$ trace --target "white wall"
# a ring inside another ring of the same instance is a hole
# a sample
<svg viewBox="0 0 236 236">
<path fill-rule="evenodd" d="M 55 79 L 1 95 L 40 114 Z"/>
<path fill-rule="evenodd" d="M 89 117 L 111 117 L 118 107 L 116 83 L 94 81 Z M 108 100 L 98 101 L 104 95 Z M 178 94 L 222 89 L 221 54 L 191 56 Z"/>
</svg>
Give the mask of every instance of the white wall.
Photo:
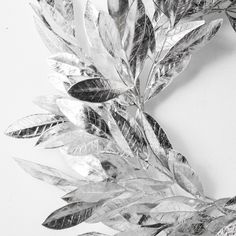
<svg viewBox="0 0 236 236">
<path fill-rule="evenodd" d="M 17 157 L 39 162 L 60 168 L 67 169 L 59 153 L 55 151 L 49 151 L 32 148 L 35 142 L 31 141 L 10 139 L 2 135 L 5 128 L 16 119 L 30 114 L 42 112 L 30 102 L 38 95 L 45 95 L 55 92 L 46 79 L 49 71 L 46 61 L 49 54 L 38 36 L 33 23 L 31 10 L 26 1 L 4 1 L 0 10 L 0 26 L 1 38 L 0 42 L 1 88 L 0 92 L 1 122 L 0 135 L 1 143 L 0 181 L 1 185 L 0 224 L 0 233 L 5 236 L 13 236 L 17 235 L 30 236 L 76 235 L 80 233 L 92 230 L 102 230 L 107 233 L 111 231 L 98 225 L 94 226 L 84 224 L 72 229 L 57 232 L 46 229 L 40 225 L 50 213 L 64 204 L 60 199 L 61 193 L 52 187 L 33 179 L 23 172 L 13 161 L 11 157 Z M 236 78 L 235 74 L 236 60 L 236 36 L 226 20 L 223 28 L 216 38 L 207 46 L 195 55 L 187 71 L 181 76 L 168 88 L 151 102 L 148 109 L 158 120 L 166 130 L 175 148 L 185 154 L 188 159 L 200 176 L 208 195 L 216 197 L 235 196 L 236 192 L 235 182 L 236 178 L 236 95 Z M 105 0 L 95 0 L 98 6 L 105 5 Z"/>
</svg>

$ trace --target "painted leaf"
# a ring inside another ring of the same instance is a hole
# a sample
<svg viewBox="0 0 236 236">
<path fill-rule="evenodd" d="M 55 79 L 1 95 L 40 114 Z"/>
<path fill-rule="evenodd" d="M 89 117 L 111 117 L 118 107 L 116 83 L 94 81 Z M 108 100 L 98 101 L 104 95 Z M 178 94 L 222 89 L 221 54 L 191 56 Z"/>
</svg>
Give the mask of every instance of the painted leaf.
<svg viewBox="0 0 236 236">
<path fill-rule="evenodd" d="M 73 97 L 82 101 L 84 101 L 96 103 L 100 103 L 108 101 L 115 98 L 124 93 L 129 89 L 126 87 L 121 83 L 113 81 L 106 80 L 101 78 L 93 78 L 91 79 L 85 80 L 78 83 L 74 85 L 69 89 L 68 93 Z"/>
<path fill-rule="evenodd" d="M 109 13 L 114 20 L 118 29 L 120 33 L 121 38 L 122 38 L 124 33 L 126 21 L 126 18 L 128 13 L 129 5 L 129 1 L 127 0 L 107 0 L 108 8 Z"/>
<path fill-rule="evenodd" d="M 153 52 L 155 49 L 155 36 L 153 27 L 151 22 L 149 18 L 146 13 L 144 3 L 140 0 L 135 0 L 132 4 L 128 13 L 126 23 L 126 27 L 124 32 L 123 43 L 130 65 L 134 78 L 137 79 L 143 68 L 143 66 L 149 50 Z"/>
<path fill-rule="evenodd" d="M 156 5 L 170 20 L 172 26 L 176 25 L 182 18 L 184 18 L 191 6 L 192 2 L 192 0 L 180 0 L 176 1 L 168 0 L 154 0 L 154 1 Z"/>
<path fill-rule="evenodd" d="M 5 132 L 6 135 L 16 138 L 32 138 L 40 136 L 42 134 L 47 130 L 53 127 L 66 121 L 65 117 L 49 114 L 35 114 L 37 115 L 32 115 L 19 120 L 14 123 L 10 126 L 8 128 Z"/>
<path fill-rule="evenodd" d="M 72 192 L 69 193 L 63 197 L 64 200 L 72 202 L 96 202 L 107 199 L 112 198 L 119 195 L 123 192 L 124 192 L 124 188 L 118 185 L 118 184 L 106 182 L 101 182 L 97 183 L 92 183 L 85 185 L 81 186 L 76 190 Z"/>
<path fill-rule="evenodd" d="M 42 165 L 28 161 L 20 159 L 15 159 L 17 163 L 18 163 L 20 167 L 33 177 L 40 180 L 52 185 L 53 185 L 67 192 L 75 190 L 78 186 L 82 185 L 87 183 L 88 182 L 82 179 L 80 180 L 70 176 L 60 171 L 53 168 Z"/>
<path fill-rule="evenodd" d="M 64 157 L 65 160 L 68 165 L 81 176 L 83 176 L 85 179 L 89 181 L 100 182 L 108 179 L 108 176 L 107 176 L 105 171 L 104 171 L 100 162 L 97 158 L 91 155 L 85 156 L 80 156 L 74 157 L 76 156 L 67 155 L 63 150 L 61 151 L 65 154 Z"/>
<path fill-rule="evenodd" d="M 89 106 L 88 105 L 77 100 L 63 99 L 59 99 L 57 103 L 62 113 L 75 125 L 79 128 L 80 128 L 93 135 L 104 138 L 111 138 L 111 136 L 108 125 L 106 123 L 101 117 L 98 113 Z"/>
<path fill-rule="evenodd" d="M 42 226 L 44 226 L 51 229 L 59 230 L 69 228 L 77 225 L 83 222 L 89 218 L 93 213 L 97 207 L 101 205 L 101 203 L 80 203 L 76 202 L 78 203 L 72 203 L 59 209 L 51 214 L 45 221 Z"/>
<path fill-rule="evenodd" d="M 176 181 L 183 189 L 195 196 L 199 197 L 204 196 L 204 194 L 203 187 L 198 177 L 194 171 L 189 165 L 186 158 L 181 154 L 177 152 L 173 151 L 172 150 L 169 154 L 168 160 L 169 166 L 170 169 L 173 174 Z"/>
<path fill-rule="evenodd" d="M 48 112 L 52 113 L 56 115 L 62 115 L 62 114 L 58 107 L 56 103 L 57 99 L 63 98 L 61 96 L 57 95 L 50 95 L 48 96 L 41 96 L 36 98 L 33 102 L 38 106 L 44 110 L 46 110 Z"/>
<path fill-rule="evenodd" d="M 172 146 L 165 132 L 154 118 L 153 118 L 148 114 L 142 111 L 141 116 L 141 122 L 143 123 L 144 131 L 151 148 L 158 159 L 165 167 L 168 167 L 168 161 L 165 155 L 169 152 L 167 151 L 172 149 Z"/>
<path fill-rule="evenodd" d="M 222 24 L 222 20 L 215 20 L 211 22 L 200 26 L 184 36 L 178 43 L 174 45 L 160 62 L 154 65 L 154 67 L 152 71 L 151 78 L 150 82 L 146 90 L 145 97 L 146 101 L 156 95 L 169 85 L 175 77 L 185 70 L 191 58 L 191 53 L 202 47 L 212 39 L 218 31 Z"/>
</svg>

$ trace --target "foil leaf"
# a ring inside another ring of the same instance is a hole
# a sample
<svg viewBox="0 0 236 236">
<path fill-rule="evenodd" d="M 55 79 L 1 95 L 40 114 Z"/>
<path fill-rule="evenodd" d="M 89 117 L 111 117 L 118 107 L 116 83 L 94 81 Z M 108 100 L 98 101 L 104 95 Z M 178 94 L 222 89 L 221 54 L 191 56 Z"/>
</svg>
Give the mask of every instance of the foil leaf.
<svg viewBox="0 0 236 236">
<path fill-rule="evenodd" d="M 61 208 L 52 213 L 45 221 L 42 225 L 48 228 L 57 230 L 66 229 L 77 225 L 83 222 L 89 218 L 93 213 L 97 207 L 101 205 L 101 203 L 89 203 L 75 202 L 77 203 L 72 203 Z"/>
<path fill-rule="evenodd" d="M 84 134 L 84 136 L 81 132 L 80 139 L 74 139 L 74 142 L 72 142 L 65 146 L 63 149 L 68 155 L 77 156 L 93 155 L 101 153 L 104 151 L 105 151 L 109 141 L 101 138 L 89 137 L 85 137 L 89 135 Z"/>
<path fill-rule="evenodd" d="M 61 171 L 58 170 L 47 166 L 42 165 L 28 161 L 20 159 L 15 159 L 19 166 L 25 171 L 33 177 L 40 180 L 52 185 L 56 186 L 64 191 L 69 192 L 74 190 L 79 186 L 87 183 L 88 182 L 82 179 L 77 179 L 66 174 Z"/>
<path fill-rule="evenodd" d="M 46 96 L 40 96 L 36 98 L 35 98 L 33 102 L 39 107 L 46 111 L 56 115 L 62 115 L 62 114 L 57 105 L 56 102 L 58 99 L 62 98 L 61 96 L 57 95 L 50 95 Z"/>
<path fill-rule="evenodd" d="M 143 68 L 144 62 L 147 56 L 149 50 L 154 52 L 155 48 L 155 36 L 153 27 L 151 22 L 149 18 L 146 13 L 144 3 L 140 0 L 135 0 L 132 4 L 128 13 L 126 23 L 126 28 L 124 33 L 123 42 L 124 47 L 130 64 L 131 70 L 136 81 Z"/>
<path fill-rule="evenodd" d="M 58 125 L 48 130 L 42 135 L 40 137 L 35 146 L 39 146 L 48 149 L 58 148 L 63 146 L 68 145 L 76 140 L 79 144 L 79 142 L 84 143 L 94 137 L 85 132 L 86 131 L 78 130 L 74 125 L 69 122 L 67 122 Z"/>
<path fill-rule="evenodd" d="M 125 30 L 126 21 L 127 13 L 128 15 L 129 4 L 129 0 L 109 0 L 107 1 L 108 9 L 109 13 L 114 20 L 119 31 L 120 35 L 121 39 L 122 38 Z"/>
<path fill-rule="evenodd" d="M 203 46 L 213 38 L 218 31 L 222 24 L 222 20 L 216 20 L 205 24 L 193 30 L 189 33 L 184 36 L 180 41 L 174 45 L 159 63 L 155 64 L 152 73 L 150 82 L 146 90 L 145 97 L 146 101 L 156 95 L 169 85 L 175 77 L 183 71 L 187 66 L 191 58 L 191 53 L 195 51 Z"/>
<path fill-rule="evenodd" d="M 10 126 L 8 128 L 5 132 L 6 135 L 16 138 L 32 138 L 37 137 L 41 135 L 46 131 L 51 128 L 59 124 L 66 122 L 65 118 L 61 116 L 49 114 L 37 114 L 29 116 L 28 116 L 17 121 Z"/>
<path fill-rule="evenodd" d="M 99 182 L 104 181 L 108 179 L 108 177 L 106 174 L 106 173 L 102 167 L 101 162 L 95 157 L 91 155 L 85 156 L 77 156 L 77 157 L 69 155 L 66 154 L 62 148 L 62 152 L 64 153 L 64 158 L 67 164 L 75 171 L 81 176 L 83 176 L 86 180 L 90 181 Z"/>
<path fill-rule="evenodd" d="M 154 0 L 155 3 L 157 8 L 159 8 L 170 20 L 172 26 L 174 26 L 183 18 L 184 18 L 188 11 L 192 5 L 192 0 L 181 0 L 177 1 L 165 0 L 164 1 L 160 0 Z"/>
<path fill-rule="evenodd" d="M 123 84 L 119 82 L 106 80 L 101 78 L 90 78 L 92 79 L 85 80 L 78 83 L 72 86 L 68 91 L 69 94 L 73 97 L 82 101 L 84 101 L 96 103 L 102 103 L 118 97 L 120 95 L 124 93 L 129 89 L 123 85 Z"/>
<path fill-rule="evenodd" d="M 84 130 L 89 133 L 96 136 L 109 139 L 111 138 L 111 136 L 108 125 L 106 123 L 101 117 L 98 113 L 89 106 L 88 105 L 77 100 L 63 99 L 59 99 L 57 103 L 62 113 L 75 125 L 79 128 Z"/>
<path fill-rule="evenodd" d="M 166 157 L 168 150 L 172 149 L 172 146 L 165 132 L 154 118 L 153 118 L 148 114 L 142 111 L 141 116 L 141 122 L 143 123 L 144 131 L 150 146 L 152 149 L 157 159 L 166 167 L 168 167 L 168 161 Z"/>
<path fill-rule="evenodd" d="M 107 218 L 109 218 L 114 215 L 115 215 L 124 208 L 140 199 L 143 196 L 140 194 L 136 194 L 129 192 L 124 192 L 124 193 L 114 198 L 107 201 L 100 207 L 95 211 L 92 217 L 88 220 L 85 222 L 92 223 L 96 223 L 102 221 Z"/>
<path fill-rule="evenodd" d="M 117 184 L 108 182 L 100 182 L 98 183 L 90 183 L 86 185 L 80 186 L 79 188 L 74 191 L 69 193 L 64 196 L 63 197 L 64 200 L 72 202 L 97 202 L 102 200 L 106 200 L 117 196 L 121 194 L 125 189 Z"/>
<path fill-rule="evenodd" d="M 172 150 L 169 154 L 169 160 L 168 158 L 169 167 L 171 171 L 174 175 L 175 179 L 180 186 L 185 190 L 195 196 L 198 197 L 204 196 L 203 186 L 202 185 L 198 177 L 194 171 L 189 165 L 185 157 L 181 154 L 177 152 L 173 151 Z"/>
</svg>

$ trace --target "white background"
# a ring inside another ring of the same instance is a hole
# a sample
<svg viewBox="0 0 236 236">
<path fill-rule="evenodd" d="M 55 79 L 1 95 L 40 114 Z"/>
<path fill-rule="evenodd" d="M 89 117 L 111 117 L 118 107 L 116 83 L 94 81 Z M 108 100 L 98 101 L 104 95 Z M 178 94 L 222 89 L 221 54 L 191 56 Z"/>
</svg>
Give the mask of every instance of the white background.
<svg viewBox="0 0 236 236">
<path fill-rule="evenodd" d="M 109 229 L 99 225 L 93 226 L 84 224 L 69 230 L 55 232 L 42 227 L 41 224 L 50 213 L 64 204 L 60 198 L 61 192 L 28 176 L 14 162 L 12 157 L 17 157 L 43 163 L 56 167 L 66 169 L 59 152 L 42 150 L 33 147 L 35 141 L 15 140 L 1 135 L 9 124 L 21 117 L 42 111 L 30 102 L 37 96 L 50 94 L 55 92 L 48 82 L 47 77 L 49 70 L 45 59 L 50 55 L 42 43 L 34 27 L 31 10 L 26 1 L 16 1 L 3 1 L 0 10 L 0 64 L 1 78 L 0 95 L 1 121 L 0 134 L 1 144 L 0 153 L 0 182 L 1 186 L 0 203 L 0 234 L 6 236 L 32 236 L 75 235 L 96 229 L 108 233 Z M 195 54 L 187 71 L 175 80 L 173 84 L 150 103 L 148 109 L 162 125 L 167 132 L 175 148 L 183 153 L 198 173 L 204 185 L 206 193 L 210 196 L 217 198 L 236 195 L 236 154 L 236 77 L 235 73 L 236 61 L 236 36 L 226 19 L 222 29 L 212 42 L 199 52 Z M 105 0 L 95 0 L 98 6 L 105 5 Z"/>
</svg>

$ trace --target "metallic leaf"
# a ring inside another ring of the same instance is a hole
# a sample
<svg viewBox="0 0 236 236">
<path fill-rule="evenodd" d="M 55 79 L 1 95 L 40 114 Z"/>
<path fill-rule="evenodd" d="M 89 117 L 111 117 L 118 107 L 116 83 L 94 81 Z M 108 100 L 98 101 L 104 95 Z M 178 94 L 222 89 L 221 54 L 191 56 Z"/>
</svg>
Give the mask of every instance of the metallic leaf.
<svg viewBox="0 0 236 236">
<path fill-rule="evenodd" d="M 128 15 L 129 4 L 129 0 L 109 0 L 107 1 L 109 14 L 111 15 L 115 22 L 120 33 L 121 38 L 122 38 L 124 33 L 126 21 L 127 13 Z"/>
<path fill-rule="evenodd" d="M 121 83 L 115 81 L 111 81 L 100 78 L 90 78 L 92 79 L 85 80 L 78 83 L 74 85 L 69 89 L 68 93 L 73 97 L 82 101 L 84 101 L 96 103 L 101 103 L 115 98 L 124 93 L 129 89 L 126 87 Z"/>
<path fill-rule="evenodd" d="M 32 115 L 21 119 L 17 121 L 10 126 L 8 128 L 5 132 L 6 135 L 16 138 L 32 138 L 37 137 L 44 133 L 47 130 L 57 125 L 65 122 L 66 120 L 64 117 L 56 115 L 48 114 L 35 114 L 37 115 Z"/>
<path fill-rule="evenodd" d="M 199 197 L 204 196 L 203 186 L 202 185 L 198 177 L 194 171 L 189 165 L 186 158 L 181 154 L 177 152 L 173 151 L 172 150 L 169 154 L 168 159 L 169 167 L 171 171 L 174 175 L 176 182 L 185 190 L 195 196 Z"/>
<path fill-rule="evenodd" d="M 135 0 L 132 4 L 128 13 L 126 23 L 126 28 L 124 33 L 123 42 L 133 75 L 136 80 L 143 69 L 143 66 L 149 50 L 153 52 L 155 49 L 155 36 L 153 27 L 151 22 L 145 11 L 145 6 L 141 0 Z"/>
<path fill-rule="evenodd" d="M 67 192 L 75 190 L 77 187 L 87 183 L 88 182 L 82 179 L 77 179 L 66 174 L 56 169 L 42 165 L 28 161 L 20 159 L 15 159 L 17 163 L 18 163 L 20 167 L 33 177 L 40 180 L 55 186 Z"/>
<path fill-rule="evenodd" d="M 213 38 L 218 31 L 222 24 L 222 20 L 215 20 L 211 22 L 198 27 L 187 34 L 170 49 L 169 51 L 159 63 L 155 64 L 151 73 L 151 79 L 149 84 L 146 90 L 145 97 L 146 101 L 156 95 L 169 85 L 175 77 L 183 71 L 187 66 L 191 58 L 191 53 L 202 47 Z"/>
<path fill-rule="evenodd" d="M 84 143 L 94 137 L 82 130 L 78 130 L 76 126 L 75 126 L 69 122 L 68 122 L 57 125 L 48 130 L 42 135 L 40 137 L 36 144 L 38 146 L 48 149 L 50 149 L 62 147 L 71 143 L 75 141 L 76 140 L 79 144 L 79 139 L 81 143 Z"/>
<path fill-rule="evenodd" d="M 148 114 L 142 111 L 141 116 L 141 122 L 143 123 L 144 131 L 150 146 L 152 149 L 155 155 L 162 164 L 166 167 L 168 167 L 168 161 L 166 157 L 166 155 L 168 152 L 168 150 L 172 149 L 172 146 L 165 132 L 154 118 L 153 118 Z"/>
<path fill-rule="evenodd" d="M 77 189 L 75 191 L 71 192 L 64 196 L 63 197 L 64 200 L 72 202 L 96 202 L 107 199 L 112 198 L 121 194 L 125 189 L 117 184 L 108 182 L 101 182 L 97 183 L 90 183 L 86 185 L 81 186 Z"/>
<path fill-rule="evenodd" d="M 57 105 L 56 102 L 58 99 L 62 98 L 61 96 L 57 95 L 51 95 L 47 96 L 42 96 L 35 98 L 33 102 L 38 106 L 44 110 L 46 110 L 48 112 L 52 113 L 56 115 L 62 115 L 62 114 Z"/>
<path fill-rule="evenodd" d="M 100 203 L 80 203 L 76 202 L 78 203 L 72 203 L 59 209 L 51 214 L 45 221 L 42 226 L 44 226 L 51 229 L 59 230 L 69 228 L 77 225 L 83 222 L 89 218 L 93 213 L 97 207 L 98 207 L 102 204 Z"/>
<path fill-rule="evenodd" d="M 67 155 L 62 149 L 62 151 L 64 154 L 64 158 L 67 164 L 75 171 L 81 176 L 82 176 L 87 180 L 89 181 L 100 182 L 108 179 L 108 176 L 107 176 L 105 171 L 104 171 L 100 162 L 97 158 L 91 155 L 85 156 L 80 156 L 74 157 L 76 156 Z"/>
<path fill-rule="evenodd" d="M 111 136 L 108 125 L 106 123 L 101 117 L 98 113 L 89 106 L 88 105 L 77 100 L 63 99 L 59 99 L 57 103 L 62 113 L 75 125 L 79 128 L 80 128 L 93 135 L 104 138 L 111 138 Z"/>
<path fill-rule="evenodd" d="M 181 19 L 185 16 L 192 5 L 192 0 L 180 0 L 176 1 L 168 0 L 154 0 L 155 3 L 157 7 L 158 8 L 169 18 L 172 26 L 176 25 Z"/>
</svg>

